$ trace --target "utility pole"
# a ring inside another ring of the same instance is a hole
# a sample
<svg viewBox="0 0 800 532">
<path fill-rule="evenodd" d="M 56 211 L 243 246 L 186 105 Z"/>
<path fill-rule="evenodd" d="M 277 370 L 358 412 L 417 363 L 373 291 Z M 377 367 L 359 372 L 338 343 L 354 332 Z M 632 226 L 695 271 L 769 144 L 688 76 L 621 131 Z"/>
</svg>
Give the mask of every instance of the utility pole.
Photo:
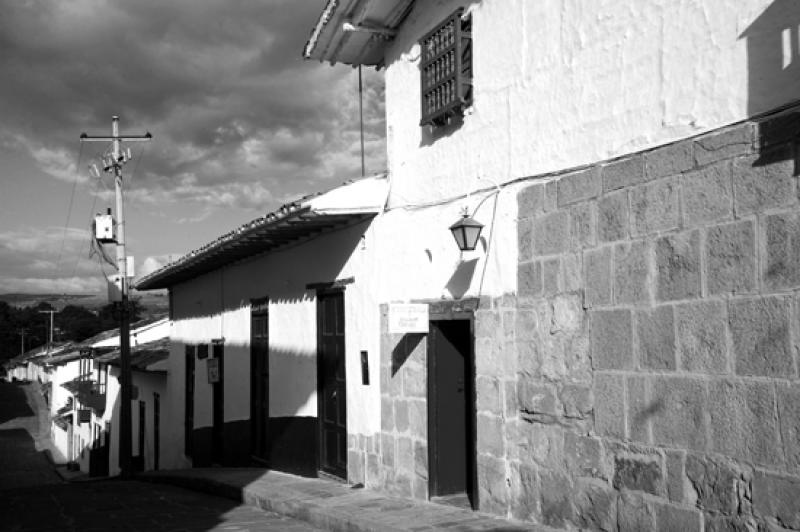
<svg viewBox="0 0 800 532">
<path fill-rule="evenodd" d="M 47 352 L 49 353 L 52 347 L 53 341 L 53 317 L 55 313 L 60 312 L 56 310 L 40 310 L 39 313 L 46 314 L 50 314 L 50 321 L 49 340 L 47 348 Z M 23 340 L 24 342 L 24 335 Z"/>
<path fill-rule="evenodd" d="M 21 336 L 21 348 L 20 355 L 24 354 L 25 350 L 25 335 L 26 329 L 23 328 L 18 330 L 18 332 Z"/>
<path fill-rule="evenodd" d="M 92 136 L 82 133 L 80 137 L 82 142 L 111 142 L 112 146 L 110 157 L 104 165 L 105 171 L 113 174 L 115 182 L 116 212 L 117 218 L 116 244 L 117 266 L 121 281 L 121 300 L 119 308 L 121 387 L 120 422 L 120 457 L 121 477 L 125 479 L 130 478 L 132 473 L 132 417 L 131 413 L 132 385 L 130 358 L 130 310 L 128 298 L 128 290 L 127 259 L 125 247 L 125 223 L 124 216 L 122 167 L 130 158 L 129 154 L 124 153 L 120 146 L 121 142 L 149 141 L 153 136 L 148 132 L 144 135 L 132 136 L 119 136 L 119 116 L 112 116 L 112 136 Z"/>
<path fill-rule="evenodd" d="M 361 163 L 361 176 L 365 177 L 365 159 L 364 136 L 363 104 L 362 69 L 360 63 L 358 66 L 358 80 L 359 102 L 359 113 L 360 135 Z"/>
</svg>

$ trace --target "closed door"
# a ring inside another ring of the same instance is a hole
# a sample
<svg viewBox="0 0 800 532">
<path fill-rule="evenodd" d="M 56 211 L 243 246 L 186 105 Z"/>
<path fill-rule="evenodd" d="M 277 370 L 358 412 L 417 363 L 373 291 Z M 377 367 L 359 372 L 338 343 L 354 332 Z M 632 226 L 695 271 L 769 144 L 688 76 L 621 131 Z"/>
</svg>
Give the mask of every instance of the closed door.
<svg viewBox="0 0 800 532">
<path fill-rule="evenodd" d="M 212 422 L 212 461 L 216 464 L 224 465 L 224 346 L 218 343 L 213 345 L 213 358 L 218 359 L 218 381 L 212 384 L 213 403 Z"/>
<path fill-rule="evenodd" d="M 475 455 L 475 447 L 473 425 L 475 415 L 473 393 L 472 350 L 471 324 L 469 320 L 441 320 L 430 323 L 428 365 L 429 369 L 428 390 L 429 423 L 430 492 L 432 496 L 466 494 L 474 505 L 473 488 L 473 478 Z"/>
<path fill-rule="evenodd" d="M 344 292 L 339 292 L 323 293 L 318 295 L 318 400 L 320 427 L 320 469 L 325 472 L 346 479 L 347 469 L 347 413 L 345 359 Z"/>
<path fill-rule="evenodd" d="M 153 406 L 154 410 L 153 419 L 153 435 L 154 441 L 153 464 L 153 470 L 159 470 L 160 454 L 160 397 L 158 393 L 153 393 L 154 399 Z"/>
<path fill-rule="evenodd" d="M 253 314 L 251 320 L 251 431 L 252 439 L 251 452 L 253 457 L 264 462 L 268 457 L 268 445 L 269 391 L 269 353 L 268 316 L 266 312 Z"/>
</svg>

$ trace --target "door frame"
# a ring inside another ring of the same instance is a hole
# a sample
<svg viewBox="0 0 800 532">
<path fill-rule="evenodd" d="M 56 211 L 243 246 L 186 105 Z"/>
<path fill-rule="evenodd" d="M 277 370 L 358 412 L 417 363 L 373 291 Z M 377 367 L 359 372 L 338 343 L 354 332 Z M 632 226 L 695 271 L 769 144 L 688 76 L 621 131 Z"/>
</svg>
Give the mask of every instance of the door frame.
<svg viewBox="0 0 800 532">
<path fill-rule="evenodd" d="M 469 464 L 467 494 L 470 500 L 473 510 L 479 510 L 477 452 L 477 378 L 475 354 L 475 316 L 471 305 L 463 306 L 463 302 L 438 302 L 429 309 L 429 322 L 442 321 L 465 321 L 469 322 L 470 350 L 465 367 L 471 380 L 469 388 L 467 420 L 469 424 L 470 441 L 467 450 L 469 458 Z M 426 343 L 427 357 L 427 403 L 428 425 L 428 485 L 429 499 L 436 496 L 437 481 L 433 465 L 437 456 L 437 450 L 434 443 L 438 441 L 438 424 L 433 406 L 436 398 L 436 389 L 432 384 L 435 371 L 436 358 L 433 354 L 432 335 L 428 334 Z"/>
<path fill-rule="evenodd" d="M 323 469 L 323 462 L 324 442 L 323 435 L 324 429 L 322 384 L 324 380 L 323 375 L 324 366 L 319 349 L 322 333 L 321 322 L 321 298 L 328 296 L 341 295 L 343 306 L 343 318 L 345 324 L 344 331 L 345 345 L 342 355 L 345 368 L 345 391 L 347 386 L 346 357 L 346 322 L 345 291 L 344 286 L 334 285 L 328 285 L 323 288 L 318 286 L 316 294 L 317 322 L 317 410 L 318 417 L 317 446 L 317 460 L 316 469 L 321 476 L 328 476 L 338 479 L 347 479 L 347 450 L 345 454 L 345 464 L 344 471 L 331 471 Z M 345 394 L 345 430 L 347 431 L 347 398 Z M 348 433 L 346 433 L 345 442 L 346 446 Z"/>
</svg>

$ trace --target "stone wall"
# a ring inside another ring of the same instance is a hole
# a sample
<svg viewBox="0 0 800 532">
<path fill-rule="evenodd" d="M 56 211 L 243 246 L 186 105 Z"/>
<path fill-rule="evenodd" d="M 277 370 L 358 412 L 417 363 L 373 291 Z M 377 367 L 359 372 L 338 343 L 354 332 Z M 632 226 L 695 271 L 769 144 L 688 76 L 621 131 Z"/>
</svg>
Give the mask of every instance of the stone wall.
<svg viewBox="0 0 800 532">
<path fill-rule="evenodd" d="M 800 530 L 800 387 L 797 347 L 800 343 L 800 216 L 794 138 L 800 127 L 800 118 L 791 111 L 565 174 L 537 179 L 519 193 L 519 242 L 518 293 L 498 299 L 476 314 L 479 491 L 482 510 L 559 527 L 605 530 Z"/>
<path fill-rule="evenodd" d="M 428 452 L 427 377 L 426 336 L 421 334 L 392 334 L 388 332 L 387 307 L 385 303 L 381 307 L 381 351 L 380 355 L 381 431 L 374 435 L 349 435 L 348 477 L 351 482 L 360 482 L 371 488 L 409 498 L 424 500 L 428 499 Z"/>
</svg>

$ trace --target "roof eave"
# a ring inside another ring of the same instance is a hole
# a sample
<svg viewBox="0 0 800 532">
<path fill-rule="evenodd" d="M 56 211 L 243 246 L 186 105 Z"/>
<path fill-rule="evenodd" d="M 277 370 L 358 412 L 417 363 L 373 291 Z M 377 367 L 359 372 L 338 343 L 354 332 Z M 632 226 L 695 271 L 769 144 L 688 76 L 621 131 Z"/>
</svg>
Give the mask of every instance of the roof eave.
<svg viewBox="0 0 800 532">
<path fill-rule="evenodd" d="M 381 34 L 357 31 L 344 31 L 343 26 L 344 22 L 349 22 L 357 26 L 363 23 L 383 28 L 392 32 L 398 29 L 410 10 L 415 0 L 328 0 L 303 49 L 303 58 L 309 60 L 317 60 L 333 64 L 340 63 L 356 66 L 361 65 L 382 68 L 386 51 L 392 42 L 392 38 Z"/>
</svg>

